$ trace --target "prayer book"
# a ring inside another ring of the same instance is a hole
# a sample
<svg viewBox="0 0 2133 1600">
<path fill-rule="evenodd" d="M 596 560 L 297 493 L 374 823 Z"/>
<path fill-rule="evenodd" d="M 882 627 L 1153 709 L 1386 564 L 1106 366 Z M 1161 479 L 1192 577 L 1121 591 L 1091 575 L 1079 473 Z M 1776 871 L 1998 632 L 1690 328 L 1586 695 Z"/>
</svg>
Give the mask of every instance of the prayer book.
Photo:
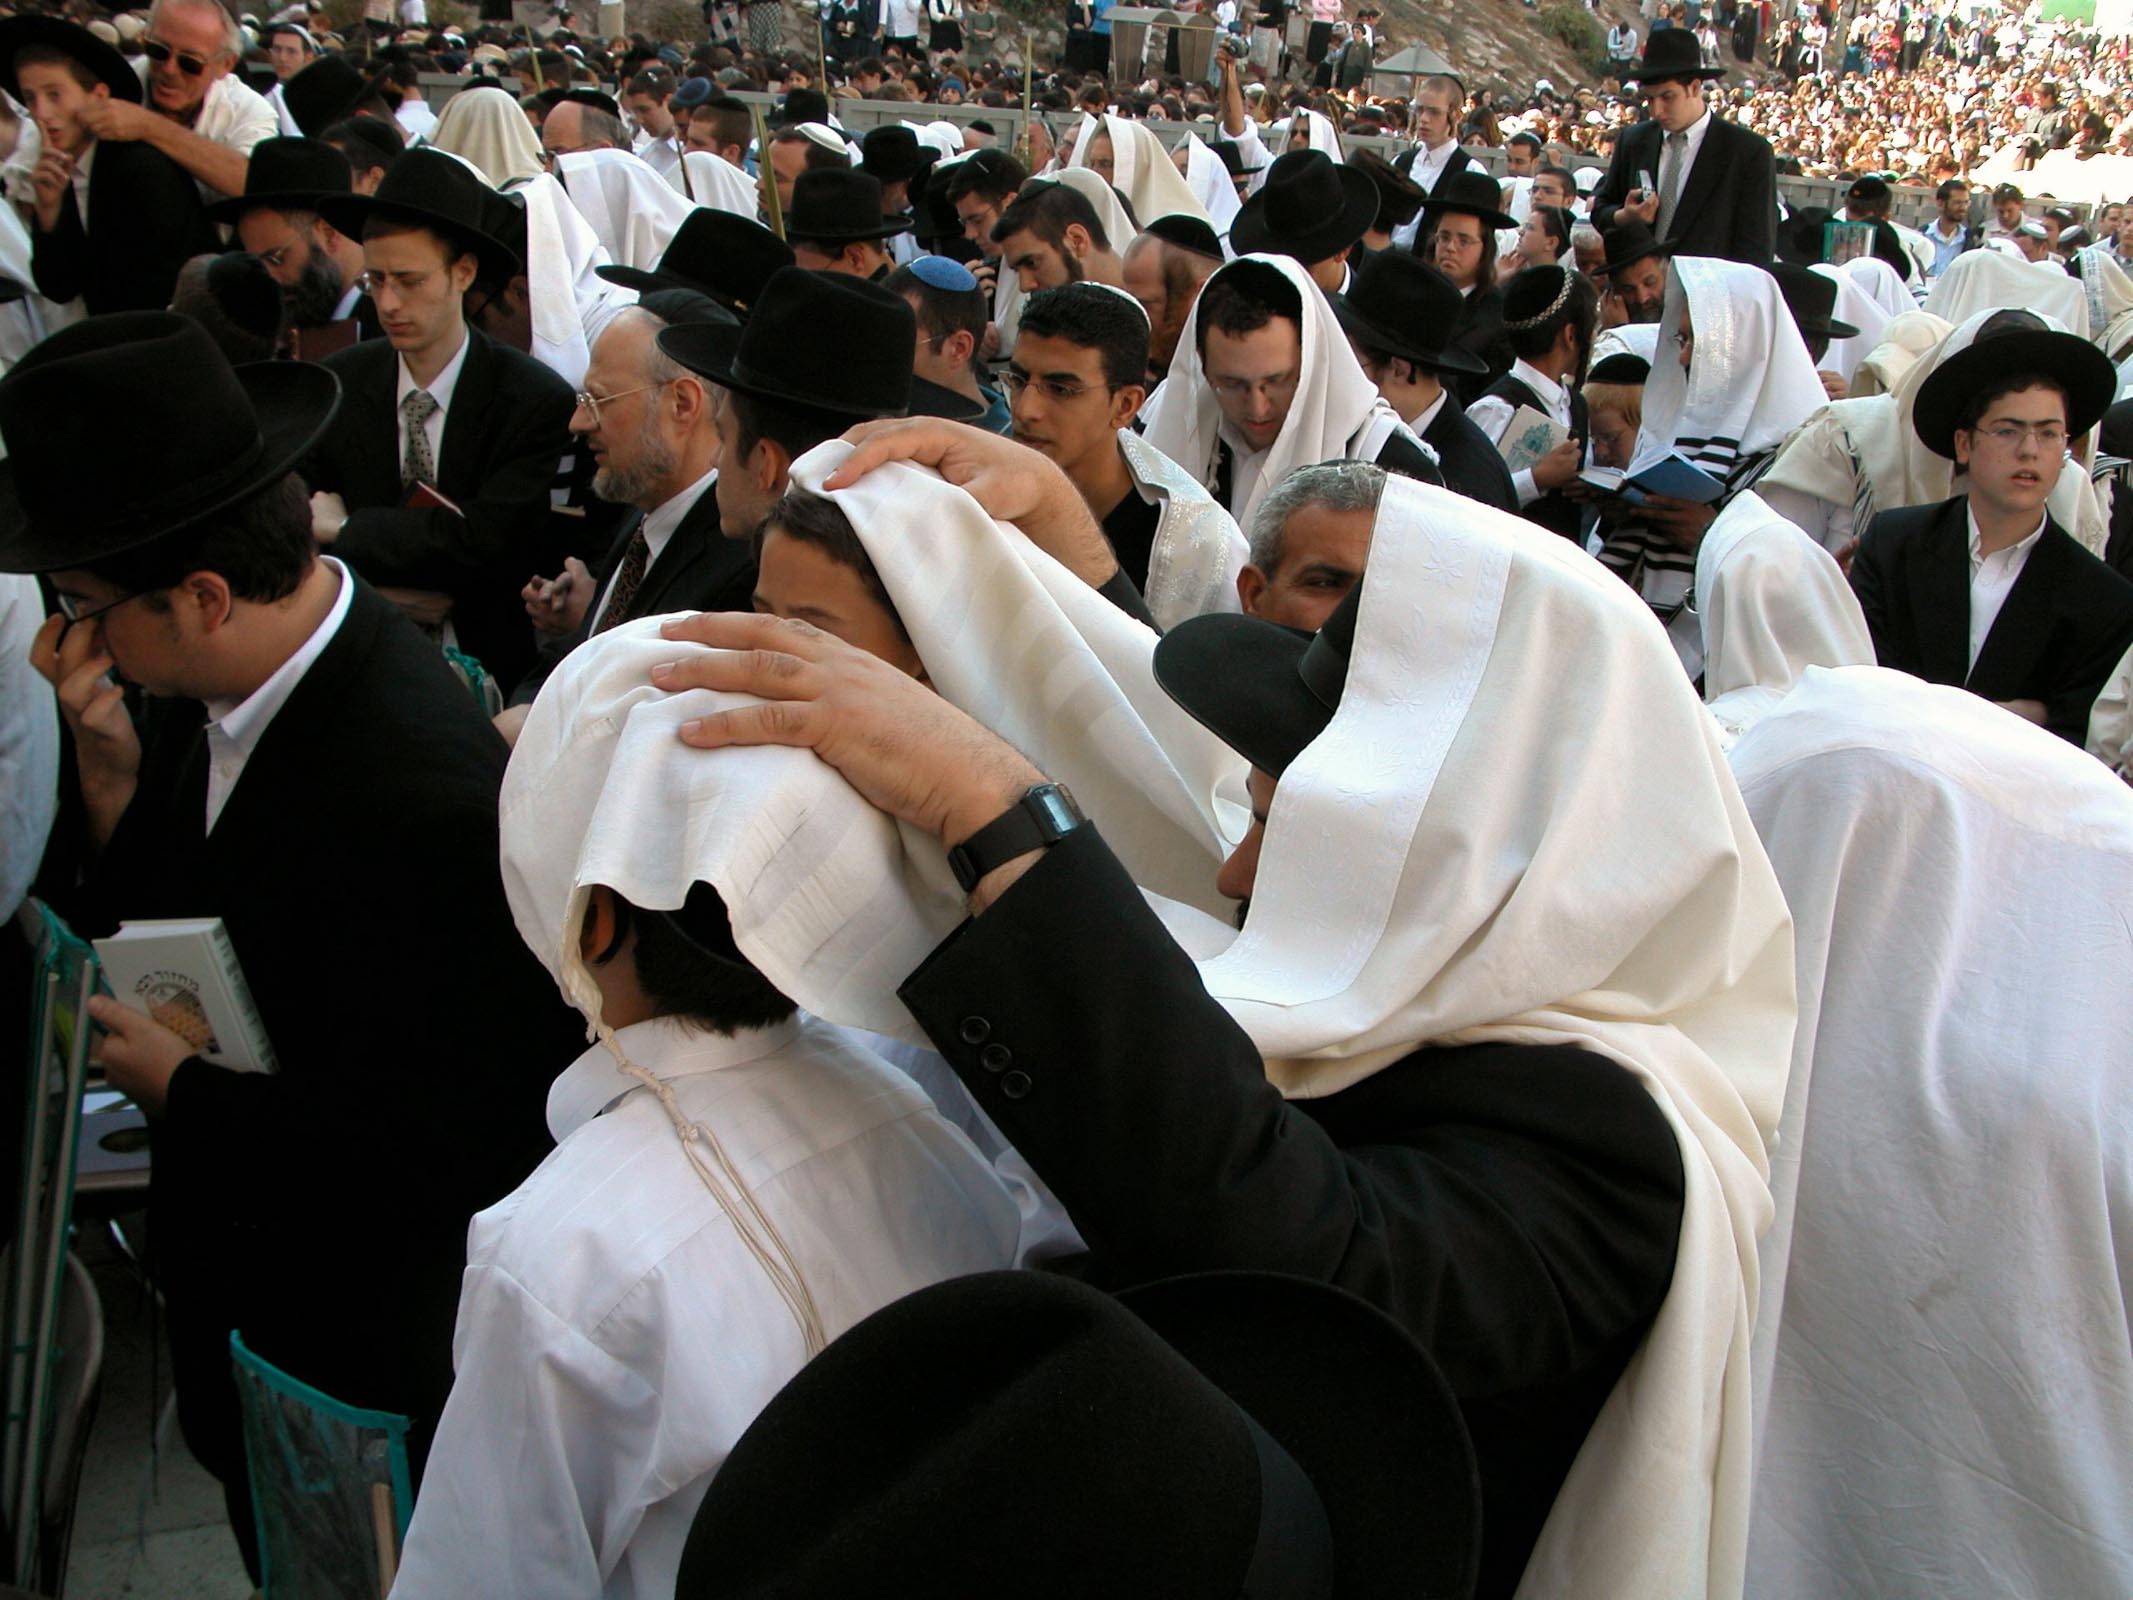
<svg viewBox="0 0 2133 1600">
<path fill-rule="evenodd" d="M 443 495 L 435 485 L 426 481 L 418 481 L 408 490 L 404 504 L 405 509 L 443 509 L 463 518 L 464 512 L 455 502 Z"/>
<path fill-rule="evenodd" d="M 232 943 L 221 918 L 128 920 L 114 936 L 93 941 L 112 996 L 137 1008 L 186 1040 L 206 1061 L 235 1071 L 276 1072 L 278 1063 Z"/>
<path fill-rule="evenodd" d="M 1528 469 L 1569 438 L 1568 430 L 1534 407 L 1521 404 L 1506 423 L 1495 444 L 1512 474 Z"/>
<path fill-rule="evenodd" d="M 1627 475 L 1623 485 L 1625 497 L 1634 501 L 1644 495 L 1658 495 L 1699 504 L 1713 504 L 1725 491 L 1725 484 L 1696 465 L 1677 450 L 1669 450 L 1666 454 Z M 1629 494 L 1630 489 L 1639 492 L 1634 496 Z"/>
</svg>

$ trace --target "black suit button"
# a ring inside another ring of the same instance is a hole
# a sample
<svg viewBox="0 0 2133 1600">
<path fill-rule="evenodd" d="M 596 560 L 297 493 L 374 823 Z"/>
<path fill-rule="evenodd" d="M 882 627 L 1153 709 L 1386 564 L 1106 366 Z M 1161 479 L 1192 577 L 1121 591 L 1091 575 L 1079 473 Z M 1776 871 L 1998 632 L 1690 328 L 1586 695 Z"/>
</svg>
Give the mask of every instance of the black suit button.
<svg viewBox="0 0 2133 1600">
<path fill-rule="evenodd" d="M 1028 1095 L 1032 1087 L 1032 1081 L 1028 1074 L 1020 1070 L 1014 1070 L 1001 1079 L 1000 1091 L 1006 1099 L 1019 1101 Z"/>
<path fill-rule="evenodd" d="M 1012 1062 L 1012 1054 L 1009 1048 L 1002 1044 L 994 1043 L 985 1046 L 979 1056 L 980 1065 L 988 1072 L 999 1073 L 1006 1069 Z"/>
<path fill-rule="evenodd" d="M 982 1017 L 971 1016 L 962 1020 L 959 1030 L 960 1036 L 964 1043 L 975 1045 L 981 1043 L 990 1035 L 990 1022 Z"/>
</svg>

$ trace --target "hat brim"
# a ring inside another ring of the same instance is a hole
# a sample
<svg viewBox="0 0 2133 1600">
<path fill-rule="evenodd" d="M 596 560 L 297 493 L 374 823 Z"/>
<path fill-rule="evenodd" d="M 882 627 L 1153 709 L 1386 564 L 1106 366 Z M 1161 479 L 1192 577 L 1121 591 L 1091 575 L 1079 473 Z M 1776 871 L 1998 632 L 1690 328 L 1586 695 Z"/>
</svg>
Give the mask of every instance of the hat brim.
<svg viewBox="0 0 2133 1600">
<path fill-rule="evenodd" d="M 360 243 L 366 222 L 377 218 L 425 229 L 456 240 L 478 257 L 485 276 L 508 278 L 526 269 L 518 253 L 481 229 L 441 213 L 396 201 L 380 201 L 374 196 L 327 196 L 318 201 L 318 213 L 338 232 Z"/>
<path fill-rule="evenodd" d="M 1839 340 L 1857 337 L 1860 331 L 1857 327 L 1836 318 L 1810 319 L 1803 320 L 1795 318 L 1803 335 Z"/>
<path fill-rule="evenodd" d="M 1350 304 L 1345 294 L 1327 296 L 1332 309 L 1344 329 L 1373 348 L 1382 350 L 1432 371 L 1478 376 L 1488 373 L 1487 363 L 1457 346 L 1433 351 L 1419 347 L 1411 337 L 1373 322 Z"/>
<path fill-rule="evenodd" d="M 1419 211 L 1425 221 L 1434 214 L 1462 214 L 1474 216 L 1490 228 L 1499 230 L 1519 227 L 1517 220 L 1501 210 L 1437 197 L 1429 197 L 1424 200 Z"/>
<path fill-rule="evenodd" d="M 668 328 L 658 337 L 661 351 L 700 377 L 723 388 L 775 402 L 801 406 L 831 414 L 865 420 L 895 414 L 870 405 L 855 404 L 852 397 L 803 393 L 777 384 L 767 378 L 737 373 L 735 364 L 744 330 L 738 325 L 731 328 L 702 324 Z"/>
<path fill-rule="evenodd" d="M 281 479 L 296 468 L 328 428 L 340 404 L 341 385 L 333 371 L 311 362 L 261 362 L 238 365 L 234 371 L 259 420 L 263 445 L 256 466 L 241 479 L 202 502 L 178 512 L 85 538 L 78 526 L 32 527 L 20 501 L 13 460 L 0 461 L 0 572 L 41 573 L 80 567 L 143 546 L 191 528 Z"/>
<path fill-rule="evenodd" d="M 1600 270 L 1609 274 L 1643 260 L 1658 256 L 1672 256 L 1671 246 L 1665 241 L 1654 239 L 1648 244 L 1637 248 L 1619 257 L 1609 256 L 1603 260 Z"/>
<path fill-rule="evenodd" d="M 315 190 L 306 192 L 283 191 L 231 197 L 205 206 L 205 214 L 212 222 L 234 225 L 253 210 L 318 211 L 321 202 L 346 192 L 330 190 Z"/>
<path fill-rule="evenodd" d="M 1267 189 L 1263 186 L 1245 201 L 1232 222 L 1229 237 L 1235 255 L 1262 253 L 1286 255 L 1307 264 L 1335 257 L 1362 239 L 1376 218 L 1380 207 L 1377 186 L 1368 175 L 1343 164 L 1334 164 L 1342 189 L 1342 209 L 1335 218 L 1304 235 L 1284 238 L 1275 234 L 1266 216 Z"/>
<path fill-rule="evenodd" d="M 609 264 L 596 266 L 593 271 L 603 281 L 644 294 L 670 290 L 680 290 L 700 295 L 730 310 L 739 311 L 738 303 L 709 284 L 680 275 Z"/>
<path fill-rule="evenodd" d="M 53 16 L 37 14 L 0 18 L 0 88 L 19 104 L 23 99 L 13 61 L 20 49 L 40 45 L 53 48 L 88 67 L 114 98 L 138 104 L 143 101 L 142 80 L 122 52 L 82 27 Z"/>
<path fill-rule="evenodd" d="M 1977 341 L 1942 363 L 1922 384 L 1913 405 L 1912 423 L 1917 436 L 1933 453 L 1954 460 L 1956 421 L 1969 399 L 1992 380 L 2016 374 L 2041 373 L 2056 379 L 2065 390 L 2069 438 L 2078 438 L 2096 427 L 2116 397 L 2119 376 L 2108 357 L 2089 341 L 2071 333 L 2043 331 L 2009 333 Z"/>
<path fill-rule="evenodd" d="M 1297 669 L 1314 635 L 1254 617 L 1229 613 L 1212 613 L 1184 620 L 1158 640 L 1152 666 L 1159 686 L 1194 719 L 1259 770 L 1277 777 L 1328 726 L 1334 713 L 1305 687 Z"/>
<path fill-rule="evenodd" d="M 914 221 L 907 213 L 899 217 L 884 216 L 881 227 L 841 231 L 822 231 L 797 225 L 792 217 L 785 218 L 787 241 L 842 244 L 890 238 L 914 230 Z"/>
<path fill-rule="evenodd" d="M 1471 1438 L 1453 1390 L 1432 1358 L 1408 1332 L 1368 1303 L 1310 1280 L 1247 1272 L 1210 1272 L 1124 1289 L 1117 1299 L 1276 1440 L 1308 1476 L 1326 1512 L 1335 1557 L 1333 1592 L 1346 1600 L 1472 1594 L 1480 1561 L 1481 1494 Z M 1310 1384 L 1296 1381 L 1301 1367 L 1314 1374 Z"/>
</svg>

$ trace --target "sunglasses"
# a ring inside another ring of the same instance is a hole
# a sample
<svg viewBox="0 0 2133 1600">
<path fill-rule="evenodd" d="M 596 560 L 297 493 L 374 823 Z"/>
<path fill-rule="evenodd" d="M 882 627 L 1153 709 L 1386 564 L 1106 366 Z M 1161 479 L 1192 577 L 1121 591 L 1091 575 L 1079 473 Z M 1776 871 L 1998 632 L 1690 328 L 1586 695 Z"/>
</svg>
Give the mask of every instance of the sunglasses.
<svg viewBox="0 0 2133 1600">
<path fill-rule="evenodd" d="M 175 51 L 169 44 L 154 38 L 147 38 L 142 45 L 143 52 L 151 62 L 159 64 L 175 59 L 181 71 L 187 76 L 196 77 L 204 73 L 211 64 L 209 59 L 184 52 Z"/>
</svg>

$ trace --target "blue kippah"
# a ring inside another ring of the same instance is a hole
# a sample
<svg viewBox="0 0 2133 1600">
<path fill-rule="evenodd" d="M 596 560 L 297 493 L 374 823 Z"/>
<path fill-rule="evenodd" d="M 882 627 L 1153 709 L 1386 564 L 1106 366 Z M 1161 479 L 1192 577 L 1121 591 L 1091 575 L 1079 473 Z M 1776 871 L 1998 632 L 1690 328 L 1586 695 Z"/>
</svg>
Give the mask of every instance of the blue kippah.
<svg viewBox="0 0 2133 1600">
<path fill-rule="evenodd" d="M 691 77 L 683 81 L 671 97 L 669 103 L 670 109 L 687 110 L 706 103 L 713 95 L 713 86 L 709 80 L 701 77 Z"/>
<path fill-rule="evenodd" d="M 911 265 L 912 274 L 931 287 L 949 292 L 966 292 L 977 288 L 977 281 L 967 268 L 959 263 L 945 257 L 927 255 L 918 257 Z"/>
</svg>

